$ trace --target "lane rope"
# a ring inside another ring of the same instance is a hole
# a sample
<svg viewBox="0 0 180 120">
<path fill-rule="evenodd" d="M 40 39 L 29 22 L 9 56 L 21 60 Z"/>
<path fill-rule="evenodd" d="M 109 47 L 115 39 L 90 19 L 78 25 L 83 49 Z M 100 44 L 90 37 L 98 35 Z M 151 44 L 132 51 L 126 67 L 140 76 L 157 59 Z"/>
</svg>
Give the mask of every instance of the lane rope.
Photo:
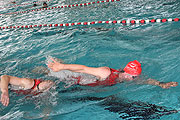
<svg viewBox="0 0 180 120">
<path fill-rule="evenodd" d="M 121 1 L 119 0 L 103 0 L 101 1 L 93 2 L 85 3 L 75 4 L 69 5 L 59 6 L 44 8 L 35 9 L 31 10 L 23 11 L 14 12 L 10 13 L 0 14 L 1 16 L 4 15 L 19 14 L 27 13 L 32 12 L 42 11 L 46 10 L 50 10 L 62 8 L 70 8 L 77 7 L 82 6 L 80 7 L 85 6 L 89 6 L 90 5 L 103 3 L 112 2 Z"/>
<path fill-rule="evenodd" d="M 70 23 L 54 24 L 48 24 L 32 25 L 26 25 L 12 26 L 8 26 L 0 27 L 0 30 L 7 29 L 13 29 L 26 28 L 24 29 L 29 28 L 34 28 L 49 27 L 64 27 L 75 26 L 80 25 L 84 25 L 88 26 L 86 25 L 102 24 L 120 24 L 127 25 L 142 24 L 157 23 L 174 22 L 172 21 L 176 22 L 180 21 L 180 19 L 178 18 L 171 19 L 173 18 L 171 18 L 167 19 L 163 18 L 165 19 L 149 19 L 133 20 L 118 20 L 108 21 L 110 20 L 106 21 L 100 21 L 84 22 L 76 22 Z"/>
<path fill-rule="evenodd" d="M 32 4 L 32 5 L 35 4 L 46 2 L 49 2 L 51 0 L 48 0 L 44 1 L 39 1 L 30 3 L 26 3 L 12 6 L 4 7 L 0 7 L 0 9 L 9 8 L 13 8 L 21 6 L 24 6 Z"/>
</svg>

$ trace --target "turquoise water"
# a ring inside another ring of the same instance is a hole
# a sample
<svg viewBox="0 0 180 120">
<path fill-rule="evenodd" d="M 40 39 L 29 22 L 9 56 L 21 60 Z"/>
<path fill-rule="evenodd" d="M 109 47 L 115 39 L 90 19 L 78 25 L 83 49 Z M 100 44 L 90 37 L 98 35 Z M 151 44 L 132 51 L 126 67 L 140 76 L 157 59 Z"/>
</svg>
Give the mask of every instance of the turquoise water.
<svg viewBox="0 0 180 120">
<path fill-rule="evenodd" d="M 108 24 L 85 26 L 77 26 L 61 28 L 42 28 L 20 29 L 9 29 L 0 31 L 0 70 L 1 74 L 6 74 L 21 77 L 42 78 L 46 80 L 50 79 L 56 81 L 59 79 L 48 76 L 35 74 L 30 71 L 38 66 L 42 66 L 46 67 L 45 61 L 47 56 L 51 56 L 63 59 L 67 63 L 81 64 L 94 67 L 107 66 L 116 69 L 123 68 L 130 61 L 137 59 L 142 63 L 143 75 L 156 79 L 162 82 L 174 81 L 179 82 L 180 62 L 180 53 L 180 22 L 171 22 L 169 23 L 153 23 L 141 25 L 129 25 L 125 26 L 120 24 Z M 18 96 L 14 93 L 10 93 L 10 104 L 7 108 L 0 105 L 0 119 L 20 119 L 18 120 L 30 119 L 75 120 L 81 120 L 85 119 L 90 120 L 106 120 L 123 119 L 118 112 L 111 112 L 106 109 L 108 106 L 102 104 L 107 100 L 103 99 L 86 100 L 85 98 L 90 97 L 102 98 L 114 95 L 116 100 L 128 102 L 140 101 L 146 103 L 155 104 L 159 106 L 164 106 L 168 109 L 175 109 L 179 110 L 180 105 L 179 86 L 169 89 L 162 89 L 156 86 L 144 85 L 136 85 L 132 83 L 126 83 L 120 84 L 110 87 L 97 87 L 93 88 L 89 87 L 75 86 L 65 89 L 63 83 L 59 83 L 56 88 L 54 88 L 48 92 L 38 96 L 29 97 L 25 96 Z M 9 15 L 0 16 L 0 26 L 22 25 L 49 24 L 76 22 L 107 20 L 139 19 L 174 18 L 179 17 L 180 5 L 178 0 L 144 0 L 125 0 L 117 2 L 91 5 L 87 7 L 79 7 L 33 12 L 25 14 Z M 89 2 L 88 0 L 83 0 L 73 1 L 51 1 L 47 3 L 51 6 L 67 5 L 71 4 Z M 27 6 L 5 9 L 0 9 L 0 14 L 28 10 Z M 159 118 L 163 120 L 177 120 L 180 116 L 177 112 L 177 114 L 164 115 Z M 19 4 L 25 1 L 17 1 Z M 3 5 L 9 5 L 4 1 Z"/>
</svg>

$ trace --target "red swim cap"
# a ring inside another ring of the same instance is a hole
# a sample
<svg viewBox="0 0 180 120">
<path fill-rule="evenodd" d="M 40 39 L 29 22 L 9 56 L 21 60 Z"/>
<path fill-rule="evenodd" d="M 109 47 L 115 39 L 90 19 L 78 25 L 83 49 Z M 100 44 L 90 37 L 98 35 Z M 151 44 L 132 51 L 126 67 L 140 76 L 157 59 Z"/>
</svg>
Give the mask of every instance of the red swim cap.
<svg viewBox="0 0 180 120">
<path fill-rule="evenodd" d="M 127 73 L 131 75 L 136 76 L 140 75 L 142 70 L 141 68 L 141 64 L 136 60 L 129 62 L 123 70 Z"/>
</svg>

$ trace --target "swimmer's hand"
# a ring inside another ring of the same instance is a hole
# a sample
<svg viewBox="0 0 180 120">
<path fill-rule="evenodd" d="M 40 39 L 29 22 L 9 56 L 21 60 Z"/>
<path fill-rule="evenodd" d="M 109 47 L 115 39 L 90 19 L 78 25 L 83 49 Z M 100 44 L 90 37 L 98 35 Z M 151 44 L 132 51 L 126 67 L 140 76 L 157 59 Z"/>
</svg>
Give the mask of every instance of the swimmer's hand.
<svg viewBox="0 0 180 120">
<path fill-rule="evenodd" d="M 9 96 L 8 91 L 4 91 L 6 92 L 2 92 L 1 95 L 1 100 L 0 98 L 1 103 L 5 106 L 8 106 L 9 102 Z"/>
<path fill-rule="evenodd" d="M 149 79 L 143 83 L 148 84 L 158 86 L 164 89 L 167 89 L 171 87 L 176 87 L 178 84 L 178 82 L 161 82 L 154 79 Z"/>
<path fill-rule="evenodd" d="M 64 64 L 57 62 L 55 59 L 51 58 L 50 59 L 54 62 L 50 62 L 49 60 L 48 65 L 48 69 L 49 67 L 52 71 L 57 72 L 61 70 L 63 70 L 64 66 Z"/>
<path fill-rule="evenodd" d="M 178 84 L 178 82 L 174 82 L 162 83 L 160 81 L 159 85 L 161 88 L 166 89 L 170 88 L 171 87 L 176 87 Z"/>
</svg>

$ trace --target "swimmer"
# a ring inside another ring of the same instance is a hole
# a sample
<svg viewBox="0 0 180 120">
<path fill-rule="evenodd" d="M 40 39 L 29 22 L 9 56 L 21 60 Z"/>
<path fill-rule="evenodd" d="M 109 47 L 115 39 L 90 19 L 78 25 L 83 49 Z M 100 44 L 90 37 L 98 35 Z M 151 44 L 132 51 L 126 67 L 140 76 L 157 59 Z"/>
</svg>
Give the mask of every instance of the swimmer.
<svg viewBox="0 0 180 120">
<path fill-rule="evenodd" d="M 56 61 L 55 59 L 51 58 L 52 61 L 49 61 L 48 64 L 48 69 L 49 67 L 52 71 L 57 72 L 63 70 L 68 70 L 74 72 L 83 73 L 92 75 L 96 77 L 96 79 L 87 79 L 85 80 L 80 77 L 82 76 L 76 77 L 71 76 L 73 77 L 71 78 L 77 80 L 73 83 L 76 84 L 86 86 L 93 86 L 91 87 L 103 85 L 106 86 L 110 86 L 126 81 L 133 81 L 137 80 L 137 82 L 140 78 L 141 72 L 142 71 L 141 64 L 136 60 L 130 62 L 126 65 L 124 69 L 120 70 L 116 70 L 108 67 L 96 67 L 98 68 L 92 67 L 88 67 L 84 65 L 72 64 L 64 64 Z M 136 82 L 138 83 L 136 84 L 146 84 L 158 86 L 165 89 L 172 87 L 175 87 L 179 84 L 176 82 L 168 82 L 166 83 L 158 81 L 150 78 L 145 81 L 141 81 L 141 83 Z"/>
<path fill-rule="evenodd" d="M 18 92 L 19 91 L 20 93 L 29 94 L 39 93 L 44 92 L 50 89 L 54 84 L 54 82 L 50 80 L 46 80 L 42 81 L 41 79 L 22 78 L 6 75 L 2 75 L 1 78 L 0 82 L 1 96 L 0 101 L 4 106 L 8 106 L 9 102 L 9 95 L 8 86 L 11 85 L 12 85 L 12 91 Z M 16 91 L 14 88 L 13 90 L 13 86 L 15 88 L 16 86 Z"/>
<path fill-rule="evenodd" d="M 47 8 L 48 6 L 46 2 L 43 2 L 43 7 L 41 8 Z"/>
</svg>

